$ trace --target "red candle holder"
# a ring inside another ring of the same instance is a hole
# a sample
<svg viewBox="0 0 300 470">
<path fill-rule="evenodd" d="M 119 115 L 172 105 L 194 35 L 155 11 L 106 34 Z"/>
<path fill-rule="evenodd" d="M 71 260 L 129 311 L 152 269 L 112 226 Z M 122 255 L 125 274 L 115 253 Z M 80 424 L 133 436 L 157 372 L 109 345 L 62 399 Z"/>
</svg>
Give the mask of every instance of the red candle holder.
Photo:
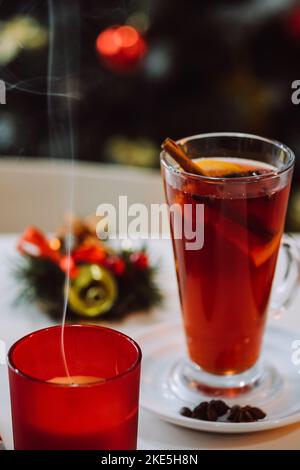
<svg viewBox="0 0 300 470">
<path fill-rule="evenodd" d="M 64 349 L 68 372 L 71 377 L 92 377 L 88 383 L 78 384 L 67 384 L 48 382 L 53 378 L 67 376 L 62 350 L 61 337 L 61 326 L 52 327 L 34 332 L 17 341 L 11 348 L 8 354 L 9 372 L 14 442 L 15 449 L 48 449 L 57 450 L 82 449 L 129 450 L 136 449 L 137 434 L 141 351 L 138 345 L 126 335 L 108 328 L 86 325 L 67 325 L 64 331 Z"/>
</svg>

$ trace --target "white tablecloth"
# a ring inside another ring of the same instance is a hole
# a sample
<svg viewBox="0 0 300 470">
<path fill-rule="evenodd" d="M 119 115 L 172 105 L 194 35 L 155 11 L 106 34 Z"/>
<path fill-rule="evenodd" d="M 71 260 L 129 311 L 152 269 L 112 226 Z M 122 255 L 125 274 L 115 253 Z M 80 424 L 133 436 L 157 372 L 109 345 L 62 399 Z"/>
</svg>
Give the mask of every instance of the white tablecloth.
<svg viewBox="0 0 300 470">
<path fill-rule="evenodd" d="M 236 435 L 230 435 L 212 434 L 184 429 L 161 421 L 148 412 L 141 409 L 139 427 L 139 448 L 148 449 L 300 449 L 300 423 L 280 429 L 250 434 Z M 20 337 L 34 330 L 51 325 L 52 321 L 35 307 L 22 305 L 16 307 L 12 303 L 16 295 L 16 282 L 12 275 L 15 253 L 15 236 L 1 235 L 0 243 L 0 340 L 4 341 L 7 348 Z M 165 293 L 166 300 L 164 307 L 149 314 L 133 315 L 125 321 L 113 326 L 136 338 L 150 327 L 161 322 L 173 322 L 179 318 L 179 305 L 171 249 L 171 244 L 168 240 L 150 241 L 149 247 L 153 259 L 160 259 L 161 267 L 159 275 L 159 281 Z M 12 448 L 12 439 L 9 398 L 6 365 L 0 365 L 0 433 L 7 448 Z M 299 315 L 300 303 L 300 297 L 299 292 L 294 303 L 285 316 L 278 320 L 270 317 L 269 322 L 279 322 L 285 327 L 298 330 L 300 340 L 300 319 Z"/>
</svg>

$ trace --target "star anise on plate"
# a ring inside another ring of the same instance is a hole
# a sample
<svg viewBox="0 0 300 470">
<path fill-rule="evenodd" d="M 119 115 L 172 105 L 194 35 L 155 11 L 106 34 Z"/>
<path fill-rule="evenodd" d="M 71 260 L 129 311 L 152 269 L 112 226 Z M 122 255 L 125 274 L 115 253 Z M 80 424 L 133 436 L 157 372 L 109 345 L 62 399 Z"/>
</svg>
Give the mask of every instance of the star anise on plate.
<svg viewBox="0 0 300 470">
<path fill-rule="evenodd" d="M 216 422 L 220 417 L 224 416 L 228 422 L 235 423 L 253 422 L 265 418 L 266 414 L 264 411 L 257 407 L 253 407 L 248 405 L 243 407 L 236 405 L 230 408 L 223 400 L 212 400 L 210 401 L 203 401 L 193 409 L 186 407 L 181 408 L 180 413 L 182 416 L 200 420 Z"/>
<path fill-rule="evenodd" d="M 180 412 L 182 416 L 189 417 L 196 419 L 208 421 L 217 421 L 218 418 L 226 414 L 230 408 L 226 403 L 221 400 L 212 400 L 209 402 L 205 401 L 201 403 L 192 410 L 186 407 L 182 408 Z"/>
<path fill-rule="evenodd" d="M 228 420 L 235 423 L 252 422 L 260 420 L 266 417 L 266 413 L 259 408 L 250 406 L 249 405 L 242 407 L 238 405 L 236 405 L 232 407 L 228 416 Z"/>
</svg>

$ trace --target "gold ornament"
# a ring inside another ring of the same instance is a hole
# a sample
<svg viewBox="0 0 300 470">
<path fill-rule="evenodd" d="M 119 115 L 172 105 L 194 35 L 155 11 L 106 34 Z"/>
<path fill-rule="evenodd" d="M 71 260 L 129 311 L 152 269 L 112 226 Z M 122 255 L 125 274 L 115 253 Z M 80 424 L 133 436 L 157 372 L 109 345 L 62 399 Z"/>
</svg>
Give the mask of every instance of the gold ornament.
<svg viewBox="0 0 300 470">
<path fill-rule="evenodd" d="M 87 264 L 79 267 L 79 272 L 75 279 L 72 281 L 69 292 L 68 301 L 70 308 L 77 314 L 88 317 L 96 317 L 109 311 L 114 304 L 117 297 L 117 284 L 112 274 L 104 267 L 94 264 Z"/>
</svg>

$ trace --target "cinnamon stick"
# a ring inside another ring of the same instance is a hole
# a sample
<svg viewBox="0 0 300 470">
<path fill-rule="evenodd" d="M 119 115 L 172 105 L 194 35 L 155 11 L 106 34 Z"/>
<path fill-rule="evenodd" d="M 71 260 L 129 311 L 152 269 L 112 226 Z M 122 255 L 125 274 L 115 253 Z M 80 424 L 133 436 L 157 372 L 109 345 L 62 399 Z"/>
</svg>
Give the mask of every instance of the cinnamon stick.
<svg viewBox="0 0 300 470">
<path fill-rule="evenodd" d="M 196 174 L 202 176 L 206 176 L 206 174 L 200 169 L 198 165 L 193 162 L 185 153 L 178 144 L 171 139 L 167 137 L 162 144 L 162 149 L 172 157 L 180 166 L 184 170 L 189 173 Z"/>
</svg>

